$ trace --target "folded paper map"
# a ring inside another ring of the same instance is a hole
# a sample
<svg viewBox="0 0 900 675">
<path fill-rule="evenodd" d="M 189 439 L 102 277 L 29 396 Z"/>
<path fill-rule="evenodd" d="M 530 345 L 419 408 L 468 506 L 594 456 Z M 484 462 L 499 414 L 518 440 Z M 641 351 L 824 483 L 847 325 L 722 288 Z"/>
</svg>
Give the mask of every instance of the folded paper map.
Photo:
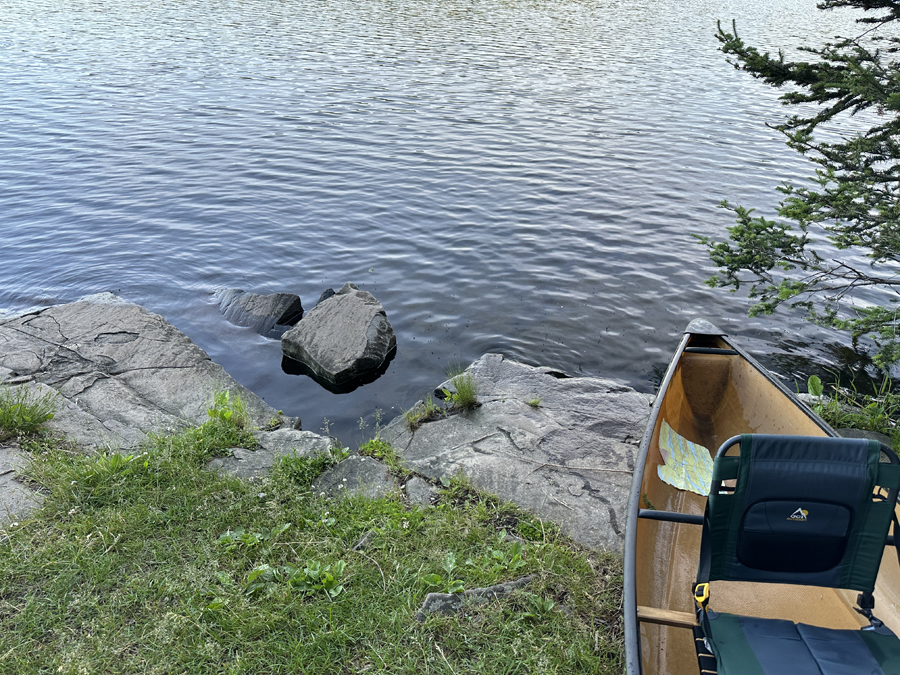
<svg viewBox="0 0 900 675">
<path fill-rule="evenodd" d="M 679 489 L 688 490 L 703 496 L 707 496 L 711 485 L 713 462 L 709 449 L 691 442 L 679 435 L 663 419 L 660 431 L 659 446 L 665 464 L 658 466 L 658 475 L 661 480 Z"/>
</svg>

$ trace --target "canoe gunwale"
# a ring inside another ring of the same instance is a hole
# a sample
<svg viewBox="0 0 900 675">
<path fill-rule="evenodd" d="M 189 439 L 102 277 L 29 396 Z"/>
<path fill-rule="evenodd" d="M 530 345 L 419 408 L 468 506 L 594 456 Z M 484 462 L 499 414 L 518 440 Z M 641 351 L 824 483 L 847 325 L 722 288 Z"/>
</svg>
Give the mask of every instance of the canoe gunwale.
<svg viewBox="0 0 900 675">
<path fill-rule="evenodd" d="M 665 396 L 683 352 L 691 337 L 691 333 L 684 333 L 658 390 L 645 432 L 635 460 L 634 469 L 626 516 L 626 525 L 624 555 L 625 565 L 623 579 L 623 608 L 626 640 L 625 645 L 625 662 L 627 675 L 642 675 L 642 666 L 640 647 L 640 636 L 637 613 L 636 574 L 635 563 L 637 539 L 636 528 L 640 503 L 640 494 L 645 466 L 656 420 L 660 413 Z"/>
<path fill-rule="evenodd" d="M 781 392 L 828 436 L 836 436 L 836 432 L 751 356 L 738 346 L 733 344 L 724 333 L 705 330 L 706 325 L 697 325 L 702 330 L 692 331 L 695 322 L 691 322 L 680 341 L 658 390 L 646 429 L 637 453 L 626 515 L 626 527 L 624 547 L 624 571 L 623 606 L 625 637 L 625 663 L 627 675 L 642 675 L 643 671 L 640 646 L 641 642 L 638 616 L 636 582 L 637 571 L 636 566 L 637 526 L 640 515 L 640 493 L 654 429 L 674 374 L 682 359 L 688 344 L 695 335 L 720 337 L 736 355 L 745 360 L 771 384 Z"/>
</svg>

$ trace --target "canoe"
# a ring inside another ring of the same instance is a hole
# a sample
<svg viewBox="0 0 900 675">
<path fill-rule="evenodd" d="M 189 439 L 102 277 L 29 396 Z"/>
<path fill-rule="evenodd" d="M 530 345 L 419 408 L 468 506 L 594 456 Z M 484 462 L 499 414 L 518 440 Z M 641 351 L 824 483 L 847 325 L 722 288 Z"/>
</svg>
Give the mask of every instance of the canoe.
<svg viewBox="0 0 900 675">
<path fill-rule="evenodd" d="M 692 625 L 696 625 L 691 589 L 696 578 L 706 497 L 662 481 L 658 467 L 665 464 L 660 447 L 661 434 L 673 434 L 713 453 L 729 438 L 745 433 L 815 436 L 837 436 L 833 430 L 774 377 L 709 322 L 697 320 L 689 324 L 661 384 L 637 458 L 627 514 L 625 550 L 624 613 L 626 647 L 626 670 L 628 675 L 696 675 L 700 673 Z M 716 611 L 792 621 L 830 628 L 858 629 L 868 622 L 854 610 L 856 592 L 808 586 L 764 584 L 719 581 L 728 591 L 714 593 Z M 876 614 L 887 627 L 900 635 L 900 569 L 893 547 L 887 547 L 875 586 Z M 684 514 L 685 523 L 651 519 L 651 510 Z"/>
</svg>

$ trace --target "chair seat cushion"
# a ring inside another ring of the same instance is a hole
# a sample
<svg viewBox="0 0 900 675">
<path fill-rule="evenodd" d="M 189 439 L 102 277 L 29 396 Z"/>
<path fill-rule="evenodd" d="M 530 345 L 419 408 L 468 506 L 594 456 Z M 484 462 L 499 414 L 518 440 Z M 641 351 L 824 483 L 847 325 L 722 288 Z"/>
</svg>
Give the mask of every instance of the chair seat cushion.
<svg viewBox="0 0 900 675">
<path fill-rule="evenodd" d="M 709 616 L 710 643 L 718 663 L 718 675 L 900 675 L 900 639 L 886 631 L 880 634 L 870 630 L 835 630 L 781 620 L 764 619 L 711 612 Z"/>
</svg>

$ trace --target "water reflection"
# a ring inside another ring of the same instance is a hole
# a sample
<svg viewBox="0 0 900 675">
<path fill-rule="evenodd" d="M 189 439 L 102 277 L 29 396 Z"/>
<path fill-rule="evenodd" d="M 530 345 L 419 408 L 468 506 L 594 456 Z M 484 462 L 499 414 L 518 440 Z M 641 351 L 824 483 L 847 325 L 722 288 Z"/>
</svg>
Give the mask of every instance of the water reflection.
<svg viewBox="0 0 900 675">
<path fill-rule="evenodd" d="M 334 394 L 347 394 L 354 391 L 360 387 L 374 382 L 387 372 L 388 367 L 396 355 L 398 349 L 394 348 L 390 351 L 382 364 L 377 369 L 368 371 L 357 377 L 338 384 L 320 376 L 303 363 L 283 355 L 281 366 L 283 372 L 290 375 L 298 375 L 308 377 L 328 391 Z"/>
<path fill-rule="evenodd" d="M 773 92 L 730 67 L 717 49 L 714 20 L 736 18 L 745 38 L 770 49 L 841 33 L 847 15 L 815 11 L 815 0 L 702 1 L 669 4 L 646 0 L 467 1 L 463 0 L 313 0 L 123 3 L 110 0 L 7 0 L 0 30 L 0 67 L 6 76 L 0 95 L 0 308 L 20 310 L 110 289 L 165 316 L 271 405 L 309 421 L 328 417 L 336 435 L 355 433 L 358 418 L 411 403 L 440 382 L 450 361 L 470 362 L 488 351 L 573 374 L 605 375 L 649 391 L 653 365 L 666 362 L 690 318 L 708 317 L 760 353 L 781 352 L 780 335 L 796 336 L 795 357 L 830 363 L 844 336 L 809 326 L 790 313 L 749 321 L 744 299 L 703 286 L 713 268 L 691 234 L 721 236 L 729 222 L 717 205 L 722 198 L 771 212 L 781 180 L 799 181 L 812 170 L 765 125 L 785 113 Z M 283 373 L 279 347 L 225 321 L 213 305 L 213 289 L 242 287 L 264 294 L 290 289 L 311 306 L 322 288 L 350 281 L 376 294 L 389 315 L 401 348 L 388 373 L 338 398 L 312 381 Z"/>
</svg>

